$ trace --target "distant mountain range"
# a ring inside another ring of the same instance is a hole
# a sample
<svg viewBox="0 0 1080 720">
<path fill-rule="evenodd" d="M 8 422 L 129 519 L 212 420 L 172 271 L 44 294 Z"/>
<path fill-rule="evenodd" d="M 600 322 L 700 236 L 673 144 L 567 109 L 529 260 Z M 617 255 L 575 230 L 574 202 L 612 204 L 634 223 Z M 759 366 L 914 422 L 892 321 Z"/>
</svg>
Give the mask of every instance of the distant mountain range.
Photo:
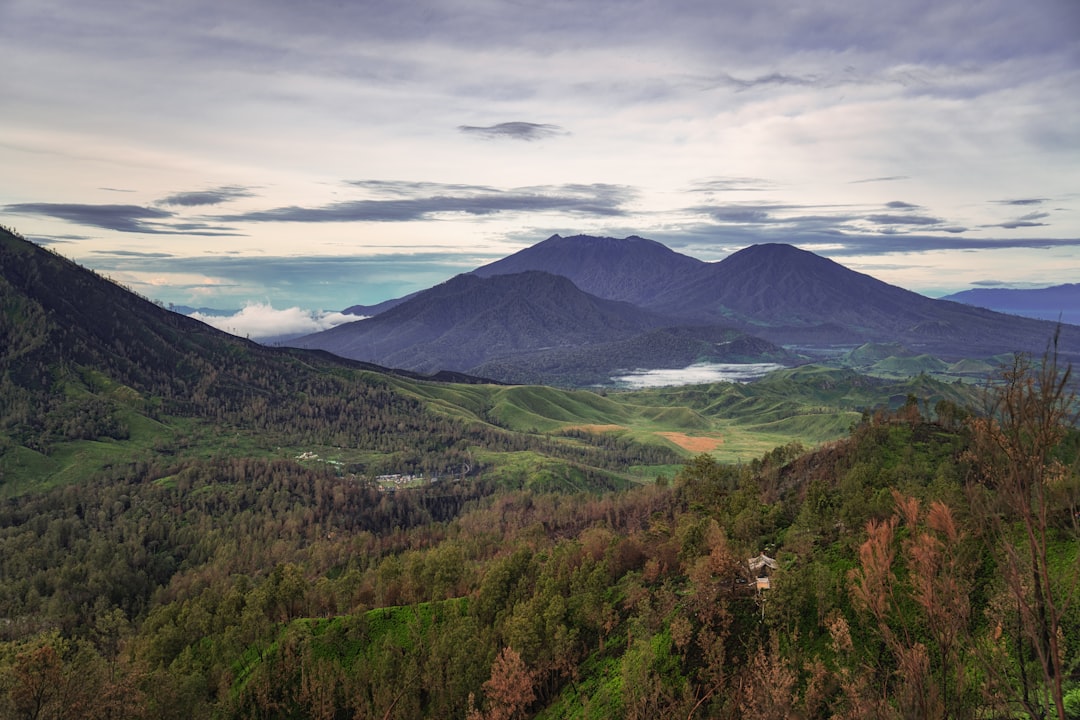
<svg viewBox="0 0 1080 720">
<path fill-rule="evenodd" d="M 968 290 L 946 296 L 940 299 L 953 301 L 985 308 L 1000 312 L 1034 318 L 1080 325 L 1080 283 L 1072 283 L 1043 288 L 1029 289 L 997 288 L 981 288 Z"/>
<path fill-rule="evenodd" d="M 682 367 L 694 361 L 778 361 L 790 363 L 867 343 L 901 343 L 915 353 L 934 355 L 950 362 L 965 358 L 986 358 L 1017 351 L 1042 354 L 1057 329 L 1053 322 L 1016 317 L 955 302 L 932 299 L 851 270 L 835 262 L 789 245 L 769 244 L 750 246 L 719 262 L 707 263 L 678 253 L 655 241 L 634 237 L 556 236 L 431 289 L 365 309 L 372 317 L 293 341 L 298 347 L 317 348 L 359 360 L 425 372 L 447 369 L 517 382 L 600 382 L 618 369 Z M 1080 357 L 1080 327 L 1063 326 L 1059 342 L 1065 358 Z"/>
</svg>

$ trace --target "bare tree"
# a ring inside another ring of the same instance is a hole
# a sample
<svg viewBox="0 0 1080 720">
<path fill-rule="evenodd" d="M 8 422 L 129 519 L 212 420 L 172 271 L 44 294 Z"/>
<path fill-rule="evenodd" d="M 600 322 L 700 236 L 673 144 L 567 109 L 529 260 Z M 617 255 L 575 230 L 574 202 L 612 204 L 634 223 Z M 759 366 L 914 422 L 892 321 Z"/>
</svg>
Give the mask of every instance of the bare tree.
<svg viewBox="0 0 1080 720">
<path fill-rule="evenodd" d="M 1062 644 L 1062 619 L 1076 594 L 1080 568 L 1075 564 L 1065 572 L 1051 563 L 1052 553 L 1068 535 L 1080 540 L 1076 518 L 1077 468 L 1066 464 L 1061 454 L 1062 444 L 1076 421 L 1077 397 L 1070 389 L 1071 367 L 1058 365 L 1057 338 L 1040 363 L 1018 354 L 990 395 L 990 410 L 985 416 L 969 420 L 973 441 L 969 457 L 975 474 L 968 488 L 971 504 L 995 550 L 999 573 L 1004 582 L 1004 598 L 996 604 L 1000 611 L 983 656 L 987 672 L 998 694 L 1019 705 L 1032 717 L 1066 717 L 1063 699 L 1064 651 Z"/>
</svg>

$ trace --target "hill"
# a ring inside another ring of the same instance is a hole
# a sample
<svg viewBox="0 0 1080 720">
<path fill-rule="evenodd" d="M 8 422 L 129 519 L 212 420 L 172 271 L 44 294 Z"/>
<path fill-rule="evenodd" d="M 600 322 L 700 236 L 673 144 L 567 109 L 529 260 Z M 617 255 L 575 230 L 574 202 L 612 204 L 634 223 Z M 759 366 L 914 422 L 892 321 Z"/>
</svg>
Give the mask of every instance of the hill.
<svg viewBox="0 0 1080 720">
<path fill-rule="evenodd" d="M 989 309 L 999 312 L 1076 325 L 1080 325 L 1080 283 L 1071 283 L 1043 288 L 1022 289 L 1006 288 L 977 288 L 945 296 L 941 299 Z"/>
</svg>

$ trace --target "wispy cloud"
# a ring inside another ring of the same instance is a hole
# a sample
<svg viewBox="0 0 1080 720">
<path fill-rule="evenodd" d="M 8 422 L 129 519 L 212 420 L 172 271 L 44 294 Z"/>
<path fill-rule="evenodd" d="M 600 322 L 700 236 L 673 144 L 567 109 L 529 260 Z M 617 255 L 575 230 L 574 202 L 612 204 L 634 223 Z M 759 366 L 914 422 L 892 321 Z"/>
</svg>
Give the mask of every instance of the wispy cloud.
<svg viewBox="0 0 1080 720">
<path fill-rule="evenodd" d="M 147 252 L 127 250 L 95 250 L 91 253 L 97 256 L 107 256 L 123 258 L 170 258 L 175 257 L 172 253 L 162 252 Z"/>
<path fill-rule="evenodd" d="M 1044 211 L 1036 211 L 1024 215 L 1016 219 L 999 223 L 985 225 L 982 227 L 998 227 L 1006 229 L 1017 229 L 1024 228 L 1048 226 L 1050 224 L 1038 221 L 1049 216 L 1049 213 Z"/>
<path fill-rule="evenodd" d="M 872 214 L 866 216 L 865 219 L 870 222 L 881 225 L 915 225 L 919 226 L 936 225 L 943 224 L 943 220 L 935 217 L 909 214 L 900 215 L 896 214 Z"/>
<path fill-rule="evenodd" d="M 860 184 L 898 181 L 911 179 L 910 176 L 904 175 L 895 175 L 891 176 L 875 177 L 850 181 L 849 184 Z"/>
<path fill-rule="evenodd" d="M 146 222 L 148 220 L 163 220 L 171 218 L 175 215 L 168 211 L 134 205 L 107 204 L 99 205 L 71 203 L 21 203 L 4 206 L 6 212 L 17 214 L 38 215 L 56 218 L 77 224 L 124 232 L 157 232 L 156 228 Z"/>
<path fill-rule="evenodd" d="M 712 85 L 732 88 L 742 91 L 764 86 L 797 86 L 801 87 L 819 85 L 824 81 L 820 75 L 796 75 L 777 72 L 773 72 L 756 76 L 742 78 L 726 73 L 719 74 L 710 79 Z"/>
<path fill-rule="evenodd" d="M 942 235 L 924 232 L 868 232 L 853 225 L 844 227 L 819 221 L 799 222 L 788 224 L 735 224 L 723 226 L 722 231 L 716 224 L 704 223 L 656 233 L 652 237 L 680 251 L 706 259 L 719 259 L 732 251 L 752 244 L 771 243 L 786 243 L 804 247 L 829 257 L 889 255 L 901 253 L 919 253 L 933 251 L 971 251 L 1021 249 L 1028 250 L 1060 248 L 1080 248 L 1080 238 L 976 238 L 953 232 L 953 228 L 934 228 L 934 233 L 941 229 Z"/>
<path fill-rule="evenodd" d="M 1027 206 L 1038 205 L 1048 201 L 1048 198 L 1020 198 L 1018 199 L 994 200 L 993 203 L 1001 205 L 1018 206 Z"/>
<path fill-rule="evenodd" d="M 457 127 L 460 132 L 489 139 L 510 139 L 528 141 L 534 141 L 550 137 L 569 134 L 566 130 L 558 125 L 516 121 L 511 121 L 488 126 L 461 125 Z"/>
<path fill-rule="evenodd" d="M 189 207 L 211 206 L 216 205 L 236 199 L 253 197 L 254 193 L 248 188 L 237 186 L 223 186 L 218 188 L 200 191 L 180 192 L 164 197 L 157 202 L 162 205 Z"/>
<path fill-rule="evenodd" d="M 166 222 L 176 217 L 175 213 L 165 210 L 134 205 L 59 203 L 19 203 L 4 206 L 6 212 L 23 215 L 36 215 L 55 218 L 80 225 L 100 228 L 119 232 L 168 235 L 230 236 L 238 234 L 228 228 L 200 223 L 187 223 L 172 225 Z"/>
<path fill-rule="evenodd" d="M 709 194 L 720 192 L 759 192 L 777 189 L 777 184 L 770 180 L 752 177 L 716 177 L 696 181 L 690 185 L 689 192 Z"/>
<path fill-rule="evenodd" d="M 287 222 L 310 223 L 337 222 L 409 222 L 456 214 L 484 216 L 506 213 L 556 212 L 575 215 L 611 217 L 628 214 L 623 205 L 636 196 L 636 191 L 626 186 L 606 184 L 572 184 L 515 188 L 504 190 L 491 187 L 462 185 L 442 186 L 430 183 L 421 183 L 411 186 L 392 182 L 389 187 L 394 197 L 387 199 L 371 199 L 344 201 L 316 207 L 291 206 L 231 215 L 219 215 L 214 220 L 226 222 Z M 365 187 L 381 189 L 388 187 L 380 184 Z"/>
</svg>

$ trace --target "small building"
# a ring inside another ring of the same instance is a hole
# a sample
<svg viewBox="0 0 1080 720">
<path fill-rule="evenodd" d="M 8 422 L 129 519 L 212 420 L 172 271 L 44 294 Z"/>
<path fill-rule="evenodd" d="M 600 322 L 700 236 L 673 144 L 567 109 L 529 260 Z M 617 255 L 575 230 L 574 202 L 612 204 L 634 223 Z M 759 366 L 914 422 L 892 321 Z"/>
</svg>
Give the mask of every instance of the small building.
<svg viewBox="0 0 1080 720">
<path fill-rule="evenodd" d="M 770 589 L 770 585 L 769 570 L 775 570 L 777 566 L 776 560 L 762 553 L 756 557 L 748 559 L 748 566 L 752 576 L 756 582 L 756 588 L 758 591 Z"/>
</svg>

